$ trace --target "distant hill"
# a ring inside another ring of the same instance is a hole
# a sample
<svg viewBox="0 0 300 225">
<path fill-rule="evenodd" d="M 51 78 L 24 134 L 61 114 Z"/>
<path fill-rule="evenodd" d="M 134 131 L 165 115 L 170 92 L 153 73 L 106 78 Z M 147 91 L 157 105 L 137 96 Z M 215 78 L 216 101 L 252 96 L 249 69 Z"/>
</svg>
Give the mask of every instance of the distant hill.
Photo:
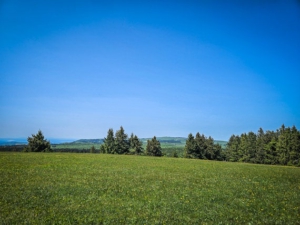
<svg viewBox="0 0 300 225">
<path fill-rule="evenodd" d="M 105 139 L 81 139 L 68 143 L 71 144 L 102 144 L 104 140 Z"/>
<path fill-rule="evenodd" d="M 157 140 L 159 140 L 163 148 L 164 147 L 184 147 L 186 142 L 186 139 L 188 138 L 180 137 L 157 137 Z M 105 139 L 81 139 L 68 143 L 69 144 L 73 145 L 80 144 L 102 144 L 104 140 Z M 228 141 L 224 141 L 216 140 L 213 142 L 218 143 L 224 148 L 227 142 Z M 147 140 L 151 140 L 153 138 L 141 138 L 139 139 L 143 142 L 143 146 L 147 144 Z"/>
</svg>

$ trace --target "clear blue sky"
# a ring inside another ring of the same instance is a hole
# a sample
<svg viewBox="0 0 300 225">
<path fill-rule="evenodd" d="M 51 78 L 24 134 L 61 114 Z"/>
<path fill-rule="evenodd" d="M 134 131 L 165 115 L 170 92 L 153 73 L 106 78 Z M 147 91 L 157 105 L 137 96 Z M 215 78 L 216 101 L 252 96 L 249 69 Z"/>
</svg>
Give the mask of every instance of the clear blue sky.
<svg viewBox="0 0 300 225">
<path fill-rule="evenodd" d="M 62 1 L 1 0 L 0 5 L 0 137 L 27 137 L 41 129 L 47 138 L 103 138 L 110 127 L 116 130 L 122 125 L 129 135 L 132 131 L 140 137 L 163 136 L 186 136 L 190 133 L 200 132 L 217 140 L 227 140 L 233 134 L 257 130 L 261 127 L 266 130 L 274 130 L 283 125 L 300 127 L 300 2 L 295 0 L 237 1 L 118 1 Z"/>
</svg>

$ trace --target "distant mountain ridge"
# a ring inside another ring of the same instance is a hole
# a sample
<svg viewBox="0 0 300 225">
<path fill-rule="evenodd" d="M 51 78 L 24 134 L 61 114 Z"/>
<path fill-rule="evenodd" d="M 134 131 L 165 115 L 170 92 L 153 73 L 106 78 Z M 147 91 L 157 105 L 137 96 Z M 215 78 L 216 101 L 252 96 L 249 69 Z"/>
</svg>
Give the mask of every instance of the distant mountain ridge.
<svg viewBox="0 0 300 225">
<path fill-rule="evenodd" d="M 170 144 L 171 145 L 184 146 L 186 142 L 187 138 L 181 137 L 157 137 L 157 140 L 160 141 L 161 144 L 166 145 Z M 104 141 L 104 139 L 81 139 L 68 143 L 71 144 L 102 144 Z M 218 140 L 214 140 L 214 142 L 220 144 L 224 148 L 227 143 L 227 141 Z M 147 140 L 151 140 L 153 138 L 140 138 L 140 139 L 145 145 L 147 142 Z"/>
<path fill-rule="evenodd" d="M 102 144 L 104 141 L 104 139 L 81 139 L 74 141 L 69 144 L 87 144 L 91 143 L 96 144 Z"/>
</svg>

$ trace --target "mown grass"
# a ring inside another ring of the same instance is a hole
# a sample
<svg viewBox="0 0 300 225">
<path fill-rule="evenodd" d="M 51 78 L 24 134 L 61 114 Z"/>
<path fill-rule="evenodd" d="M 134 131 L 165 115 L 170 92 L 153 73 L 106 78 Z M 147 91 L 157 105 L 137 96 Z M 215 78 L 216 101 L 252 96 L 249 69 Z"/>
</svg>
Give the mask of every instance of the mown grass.
<svg viewBox="0 0 300 225">
<path fill-rule="evenodd" d="M 116 155 L 96 154 L 56 153 L 0 153 L 0 224 L 250 224 L 299 224 L 300 212 L 300 169 L 292 167 L 271 166 L 199 160 Z"/>
</svg>

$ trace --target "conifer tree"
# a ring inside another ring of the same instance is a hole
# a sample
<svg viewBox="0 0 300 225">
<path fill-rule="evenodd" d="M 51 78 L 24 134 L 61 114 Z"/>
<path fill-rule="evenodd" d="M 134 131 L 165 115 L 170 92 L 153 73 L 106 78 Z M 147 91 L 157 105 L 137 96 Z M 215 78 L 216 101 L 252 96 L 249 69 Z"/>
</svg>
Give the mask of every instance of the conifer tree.
<svg viewBox="0 0 300 225">
<path fill-rule="evenodd" d="M 195 146 L 195 153 L 194 151 L 195 158 L 204 159 L 206 159 L 205 155 L 206 155 L 207 144 L 206 143 L 206 137 L 202 134 L 201 136 L 199 132 L 196 133 L 195 141 L 196 145 Z"/>
<path fill-rule="evenodd" d="M 291 140 L 290 155 L 290 159 L 289 163 L 295 165 L 299 165 L 300 167 L 300 133 L 296 128 L 294 125 L 291 130 Z"/>
<path fill-rule="evenodd" d="M 261 127 L 258 131 L 257 135 L 256 148 L 256 152 L 255 159 L 256 163 L 264 163 L 265 157 L 265 151 L 266 143 L 265 136 L 264 132 L 262 128 Z"/>
<path fill-rule="evenodd" d="M 195 149 L 196 145 L 195 141 L 194 136 L 190 133 L 187 138 L 184 150 L 184 157 L 187 158 L 194 158 L 196 157 L 194 153 L 195 153 Z"/>
<path fill-rule="evenodd" d="M 115 141 L 113 129 L 109 129 L 107 133 L 107 137 L 105 139 L 104 137 L 103 149 L 104 147 L 103 151 L 105 148 L 105 152 L 111 154 L 109 153 L 114 154 L 115 152 Z"/>
<path fill-rule="evenodd" d="M 155 136 L 151 139 L 153 140 L 148 140 L 147 142 L 146 151 L 146 155 L 153 156 L 162 156 L 161 146 L 159 141 L 157 140 Z"/>
<path fill-rule="evenodd" d="M 206 158 L 210 160 L 216 159 L 215 158 L 214 145 L 214 141 L 212 137 L 208 136 L 210 137 L 205 140 L 206 145 L 205 158 Z"/>
<path fill-rule="evenodd" d="M 25 148 L 24 151 L 27 152 L 48 152 L 52 151 L 50 142 L 45 139 L 43 134 L 41 130 L 40 129 L 36 135 L 32 134 L 32 137 L 29 137 L 27 138 L 28 144 Z"/>
<path fill-rule="evenodd" d="M 121 125 L 120 130 L 116 131 L 115 138 L 115 145 L 116 153 L 121 154 L 125 154 L 129 153 L 129 148 L 130 148 L 128 139 L 128 135 L 125 132 L 122 126 Z"/>
<path fill-rule="evenodd" d="M 234 162 L 239 160 L 238 153 L 238 151 L 240 143 L 240 137 L 238 136 L 232 135 L 229 140 L 226 146 L 226 159 L 230 161 Z"/>
</svg>

